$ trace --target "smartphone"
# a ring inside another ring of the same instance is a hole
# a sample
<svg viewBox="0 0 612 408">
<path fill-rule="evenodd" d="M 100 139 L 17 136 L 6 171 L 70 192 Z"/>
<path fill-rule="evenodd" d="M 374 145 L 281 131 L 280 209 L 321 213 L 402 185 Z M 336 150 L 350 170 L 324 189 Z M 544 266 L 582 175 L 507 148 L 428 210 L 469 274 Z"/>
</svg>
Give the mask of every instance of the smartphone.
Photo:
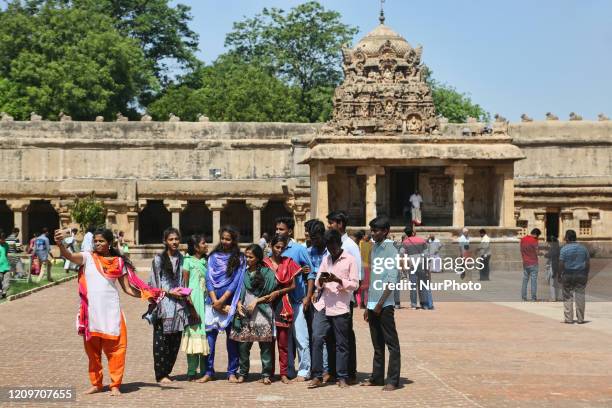
<svg viewBox="0 0 612 408">
<path fill-rule="evenodd" d="M 320 277 L 321 278 L 325 279 L 329 279 L 330 275 L 330 273 L 328 272 L 321 272 Z"/>
</svg>

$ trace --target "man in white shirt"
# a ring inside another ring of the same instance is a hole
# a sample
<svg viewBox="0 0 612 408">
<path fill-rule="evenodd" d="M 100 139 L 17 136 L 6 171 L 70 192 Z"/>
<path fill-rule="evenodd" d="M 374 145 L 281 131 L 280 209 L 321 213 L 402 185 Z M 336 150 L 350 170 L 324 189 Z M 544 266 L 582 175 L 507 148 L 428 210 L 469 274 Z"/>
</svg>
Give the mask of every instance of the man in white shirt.
<svg viewBox="0 0 612 408">
<path fill-rule="evenodd" d="M 95 231 L 95 227 L 91 226 L 90 226 L 84 236 L 83 240 L 81 244 L 81 252 L 93 252 L 93 232 Z"/>
<path fill-rule="evenodd" d="M 421 208 L 423 200 L 417 189 L 415 192 L 410 196 L 409 200 L 412 207 L 411 211 L 412 219 L 412 223 L 415 225 L 421 225 L 422 221 L 421 220 Z"/>
<path fill-rule="evenodd" d="M 363 274 L 361 262 L 361 256 L 359 247 L 354 240 L 350 238 L 346 232 L 348 217 L 346 213 L 342 211 L 332 211 L 327 215 L 328 229 L 337 230 L 342 236 L 342 249 L 352 255 L 356 263 L 360 286 L 363 279 Z M 349 384 L 354 384 L 357 382 L 356 377 L 356 341 L 352 323 L 353 309 L 355 302 L 354 295 L 350 305 L 350 317 L 349 352 L 348 375 L 348 380 Z"/>
</svg>

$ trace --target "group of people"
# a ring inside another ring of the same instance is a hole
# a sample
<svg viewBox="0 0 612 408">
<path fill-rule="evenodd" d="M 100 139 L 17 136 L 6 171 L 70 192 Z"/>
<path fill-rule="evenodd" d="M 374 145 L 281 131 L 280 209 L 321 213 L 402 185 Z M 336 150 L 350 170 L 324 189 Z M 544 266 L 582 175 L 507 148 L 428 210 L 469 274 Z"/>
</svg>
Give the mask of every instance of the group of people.
<svg viewBox="0 0 612 408">
<path fill-rule="evenodd" d="M 549 237 L 548 249 L 545 255 L 546 259 L 546 277 L 550 287 L 550 301 L 564 301 L 564 323 L 571 324 L 575 322 L 579 324 L 585 323 L 584 317 L 585 305 L 585 291 L 590 270 L 590 255 L 588 249 L 583 245 L 577 242 L 577 235 L 575 230 L 569 229 L 565 233 L 565 244 L 561 247 L 556 237 Z M 523 276 L 521 294 L 523 302 L 528 300 L 528 287 L 530 283 L 531 301 L 537 301 L 537 284 L 539 269 L 539 239 L 541 232 L 539 228 L 534 228 L 530 233 L 521 239 L 520 246 L 523 268 Z M 575 319 L 574 321 L 574 302 L 575 304 Z"/>
<path fill-rule="evenodd" d="M 394 319 L 395 303 L 393 292 L 387 285 L 398 283 L 399 271 L 388 263 L 381 273 L 371 274 L 369 266 L 380 257 L 395 259 L 399 251 L 389 238 L 390 224 L 387 218 L 378 217 L 370 221 L 370 239 L 361 238 L 359 245 L 346 232 L 348 217 L 343 211 L 334 211 L 327 216 L 327 225 L 318 219 L 306 222 L 307 246 L 293 240 L 294 219 L 282 216 L 275 221 L 275 235 L 265 245 L 251 244 L 242 252 L 239 246 L 239 232 L 231 226 L 221 227 L 219 243 L 209 252 L 203 235 L 189 236 L 186 256 L 179 251 L 181 236 L 176 228 L 168 228 L 163 234 L 164 251 L 154 257 L 148 283 L 139 280 L 128 258 L 118 250 L 112 231 L 101 229 L 93 231 L 93 251 L 71 252 L 66 245 L 67 231 L 58 231 L 55 236 L 62 257 L 82 267 L 79 272 L 79 291 L 81 302 L 78 318 L 78 331 L 84 338 L 85 349 L 89 359 L 90 393 L 102 391 L 102 351 L 108 356 L 112 395 L 118 395 L 123 375 L 127 342 L 125 322 L 120 307 L 116 280 L 126 294 L 148 300 L 149 306 L 143 317 L 153 326 L 153 360 L 156 380 L 162 384 L 171 382 L 171 374 L 180 350 L 186 354 L 188 380 L 204 383 L 215 380 L 215 359 L 218 334 L 222 331 L 226 333 L 227 380 L 238 384 L 247 381 L 250 373 L 250 353 L 253 343 L 259 343 L 262 372 L 259 382 L 270 385 L 274 379 L 277 353 L 281 383 L 308 382 L 308 389 L 334 383 L 343 388 L 357 383 L 357 356 L 353 317 L 354 305 L 364 305 L 363 319 L 368 322 L 374 351 L 372 373 L 360 386 L 382 386 L 385 391 L 398 389 L 400 381 L 400 346 Z M 389 353 L 388 369 L 385 377 L 385 347 Z M 382 285 L 373 285 L 377 279 Z"/>
</svg>

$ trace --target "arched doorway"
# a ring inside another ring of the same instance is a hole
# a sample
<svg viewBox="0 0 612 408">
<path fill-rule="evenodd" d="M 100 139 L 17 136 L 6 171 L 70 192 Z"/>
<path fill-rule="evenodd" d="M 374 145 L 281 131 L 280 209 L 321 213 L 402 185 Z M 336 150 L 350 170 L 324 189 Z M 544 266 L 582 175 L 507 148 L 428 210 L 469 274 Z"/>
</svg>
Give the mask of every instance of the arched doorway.
<svg viewBox="0 0 612 408">
<path fill-rule="evenodd" d="M 183 242 L 187 242 L 188 238 L 193 234 L 204 234 L 205 238 L 207 242 L 212 242 L 212 213 L 205 204 L 205 201 L 189 201 L 185 209 L 181 212 L 179 221 L 181 234 Z"/>
<path fill-rule="evenodd" d="M 147 200 L 147 204 L 143 210 L 139 214 L 138 220 L 139 224 L 139 244 L 158 244 L 162 243 L 163 237 L 163 231 L 167 228 L 171 226 L 171 213 L 166 208 L 163 203 L 163 200 Z"/>
<path fill-rule="evenodd" d="M 59 228 L 59 215 L 48 200 L 32 200 L 28 209 L 28 222 L 30 235 L 36 234 L 40 234 L 43 228 L 48 228 L 50 240 L 52 238 L 55 230 Z"/>
<path fill-rule="evenodd" d="M 246 201 L 230 201 L 226 206 L 221 213 L 221 226 L 230 225 L 238 228 L 240 235 L 239 241 L 245 243 L 249 243 L 253 242 L 253 212 L 246 205 Z"/>
<path fill-rule="evenodd" d="M 267 232 L 271 238 L 275 233 L 275 219 L 279 217 L 286 216 L 293 217 L 293 213 L 285 207 L 284 201 L 280 200 L 270 200 L 264 208 L 261 213 L 261 229 L 262 233 Z"/>
<path fill-rule="evenodd" d="M 14 226 L 14 216 L 12 210 L 8 206 L 5 201 L 0 201 L 0 231 L 5 233 L 7 236 L 11 233 Z"/>
</svg>

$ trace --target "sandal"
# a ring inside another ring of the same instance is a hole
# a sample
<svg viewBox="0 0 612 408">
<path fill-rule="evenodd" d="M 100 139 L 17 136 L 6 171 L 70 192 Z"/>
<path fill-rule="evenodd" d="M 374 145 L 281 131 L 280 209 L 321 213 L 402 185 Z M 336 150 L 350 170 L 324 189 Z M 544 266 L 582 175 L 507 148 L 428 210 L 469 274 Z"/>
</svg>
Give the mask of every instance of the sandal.
<svg viewBox="0 0 612 408">
<path fill-rule="evenodd" d="M 312 389 L 320 387 L 324 384 L 323 383 L 319 378 L 315 378 L 311 380 L 307 387 L 308 389 Z"/>
</svg>

